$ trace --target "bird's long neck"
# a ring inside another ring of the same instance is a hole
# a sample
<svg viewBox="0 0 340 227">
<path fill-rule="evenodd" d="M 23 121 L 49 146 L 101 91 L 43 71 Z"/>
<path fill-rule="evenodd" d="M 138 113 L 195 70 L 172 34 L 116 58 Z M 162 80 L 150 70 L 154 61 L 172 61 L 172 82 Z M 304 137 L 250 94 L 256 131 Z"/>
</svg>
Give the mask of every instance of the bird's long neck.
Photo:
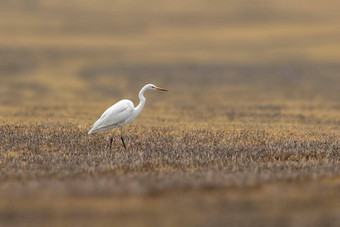
<svg viewBox="0 0 340 227">
<path fill-rule="evenodd" d="M 145 86 L 140 90 L 139 95 L 140 102 L 139 104 L 135 109 L 135 111 L 139 114 L 142 110 L 145 104 L 146 100 L 145 96 L 144 98 L 144 93 L 146 90 L 146 86 Z"/>
</svg>

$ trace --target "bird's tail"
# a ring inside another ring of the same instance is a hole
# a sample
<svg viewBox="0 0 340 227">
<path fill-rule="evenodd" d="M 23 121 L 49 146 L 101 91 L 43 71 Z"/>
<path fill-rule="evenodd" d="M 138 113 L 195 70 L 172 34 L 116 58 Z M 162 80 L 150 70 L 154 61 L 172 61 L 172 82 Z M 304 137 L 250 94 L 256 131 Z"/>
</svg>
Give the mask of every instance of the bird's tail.
<svg viewBox="0 0 340 227">
<path fill-rule="evenodd" d="M 92 133 L 93 133 L 93 127 L 88 133 L 88 135 Z"/>
</svg>

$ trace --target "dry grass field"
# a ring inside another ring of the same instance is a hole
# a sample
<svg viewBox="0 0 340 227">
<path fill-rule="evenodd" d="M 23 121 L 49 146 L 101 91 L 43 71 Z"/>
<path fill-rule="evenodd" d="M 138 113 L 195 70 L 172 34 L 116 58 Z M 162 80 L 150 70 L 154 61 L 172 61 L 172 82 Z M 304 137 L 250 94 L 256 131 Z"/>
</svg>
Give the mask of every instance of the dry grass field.
<svg viewBox="0 0 340 227">
<path fill-rule="evenodd" d="M 162 1 L 148 0 L 144 1 L 78 0 L 65 1 L 21 0 L 2 0 L 0 7 L 0 226 L 340 226 L 340 5 L 334 1 L 220 1 L 216 0 Z M 140 117 L 125 128 L 127 150 L 123 149 L 116 131 L 88 136 L 87 132 L 104 110 L 120 99 L 127 98 L 138 104 L 138 90 L 148 82 L 171 90 L 167 93 L 150 91 L 146 93 L 147 103 Z M 112 150 L 107 150 L 107 137 L 112 134 L 117 135 Z"/>
</svg>

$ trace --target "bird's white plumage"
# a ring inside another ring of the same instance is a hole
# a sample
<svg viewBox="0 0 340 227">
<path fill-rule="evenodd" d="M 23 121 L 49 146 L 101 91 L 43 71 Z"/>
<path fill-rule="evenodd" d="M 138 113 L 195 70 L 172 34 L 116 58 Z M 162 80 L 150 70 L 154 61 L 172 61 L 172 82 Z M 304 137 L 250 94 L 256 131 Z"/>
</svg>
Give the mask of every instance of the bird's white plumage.
<svg viewBox="0 0 340 227">
<path fill-rule="evenodd" d="M 120 101 L 113 105 L 105 111 L 99 119 L 94 123 L 93 128 L 89 131 L 89 135 L 90 134 L 94 132 L 99 132 L 111 129 L 118 126 L 122 126 L 129 122 L 130 121 L 128 121 L 132 114 L 134 110 L 134 106 L 132 102 L 132 101 L 125 99 Z"/>
<path fill-rule="evenodd" d="M 146 100 L 143 93 L 147 90 L 156 90 L 167 91 L 166 89 L 160 88 L 152 84 L 148 84 L 143 87 L 139 93 L 140 104 L 135 108 L 132 101 L 125 99 L 120 101 L 113 105 L 105 111 L 102 115 L 94 124 L 92 128 L 88 133 L 89 134 L 97 132 L 105 131 L 117 127 L 121 127 L 130 122 L 136 119 L 141 112 L 144 106 Z"/>
</svg>

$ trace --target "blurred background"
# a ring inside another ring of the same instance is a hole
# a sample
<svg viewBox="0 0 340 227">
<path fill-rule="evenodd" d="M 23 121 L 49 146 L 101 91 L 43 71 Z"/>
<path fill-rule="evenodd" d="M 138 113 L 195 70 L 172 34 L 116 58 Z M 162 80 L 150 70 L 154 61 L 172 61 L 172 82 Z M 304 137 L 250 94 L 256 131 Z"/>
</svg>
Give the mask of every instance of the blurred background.
<svg viewBox="0 0 340 227">
<path fill-rule="evenodd" d="M 230 122 L 234 121 L 247 122 L 259 121 L 270 111 L 286 121 L 292 122 L 309 120 L 324 123 L 328 120 L 338 123 L 339 104 L 340 70 L 340 4 L 335 1 L 285 1 L 193 0 L 183 1 L 85 0 L 1 0 L 0 5 L 0 119 L 12 121 L 71 120 L 89 126 L 106 108 L 122 98 L 132 99 L 137 105 L 139 89 L 145 84 L 152 83 L 170 90 L 168 94 L 147 93 L 148 102 L 141 119 L 158 117 L 167 121 L 189 120 Z"/>
</svg>

